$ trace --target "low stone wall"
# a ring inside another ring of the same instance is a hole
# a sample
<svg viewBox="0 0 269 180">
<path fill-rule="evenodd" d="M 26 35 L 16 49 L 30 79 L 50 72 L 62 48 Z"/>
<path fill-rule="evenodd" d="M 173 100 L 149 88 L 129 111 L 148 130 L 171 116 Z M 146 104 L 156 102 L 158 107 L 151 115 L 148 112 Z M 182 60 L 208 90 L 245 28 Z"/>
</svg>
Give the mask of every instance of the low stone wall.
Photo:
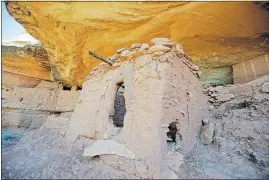
<svg viewBox="0 0 269 180">
<path fill-rule="evenodd" d="M 269 74 L 269 53 L 266 54 L 249 60 L 239 64 L 234 65 L 233 68 L 233 78 L 234 84 L 241 84 L 249 82 L 253 80 L 261 77 L 267 74 Z"/>
<path fill-rule="evenodd" d="M 17 109 L 25 109 L 40 110 L 54 111 L 56 108 L 58 97 L 59 90 L 57 89 L 50 90 L 46 88 L 21 88 L 15 87 L 14 89 L 10 90 L 3 90 L 2 88 L 2 107 L 7 107 Z"/>
<path fill-rule="evenodd" d="M 73 86 L 71 90 L 72 91 L 68 91 L 62 90 L 62 87 L 60 87 L 56 109 L 58 111 L 74 111 L 74 108 L 75 110 L 77 100 L 79 97 L 81 90 L 77 90 L 76 87 L 77 86 Z"/>
<path fill-rule="evenodd" d="M 40 127 L 50 114 L 56 114 L 68 112 L 73 112 L 75 108 L 76 104 L 80 91 L 76 91 L 76 87 L 73 87 L 71 91 L 64 91 L 62 87 L 55 83 L 47 82 L 44 81 L 34 88 L 16 87 L 12 89 L 2 89 L 2 127 L 10 127 L 31 129 L 35 129 Z"/>
<path fill-rule="evenodd" d="M 56 84 L 45 83 L 43 82 L 35 88 L 28 88 L 16 87 L 13 89 L 2 89 L 2 107 L 17 109 L 29 109 L 33 110 L 52 111 L 58 111 L 63 112 L 70 111 L 74 111 L 78 97 L 79 97 L 80 91 L 76 91 L 76 87 L 74 86 L 71 91 L 66 91 L 61 88 L 63 87 Z"/>
</svg>

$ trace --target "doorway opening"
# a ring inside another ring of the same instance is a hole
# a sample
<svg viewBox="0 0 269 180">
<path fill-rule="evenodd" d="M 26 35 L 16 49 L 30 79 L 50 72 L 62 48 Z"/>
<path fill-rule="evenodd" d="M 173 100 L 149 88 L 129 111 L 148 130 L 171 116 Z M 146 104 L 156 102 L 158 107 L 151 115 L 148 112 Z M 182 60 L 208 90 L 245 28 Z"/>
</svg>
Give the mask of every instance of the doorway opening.
<svg viewBox="0 0 269 180">
<path fill-rule="evenodd" d="M 120 82 L 116 84 L 117 86 L 116 95 L 114 105 L 114 109 L 113 122 L 114 126 L 119 127 L 123 127 L 124 125 L 124 117 L 126 113 L 126 108 L 124 94 L 125 89 L 124 82 Z"/>
</svg>

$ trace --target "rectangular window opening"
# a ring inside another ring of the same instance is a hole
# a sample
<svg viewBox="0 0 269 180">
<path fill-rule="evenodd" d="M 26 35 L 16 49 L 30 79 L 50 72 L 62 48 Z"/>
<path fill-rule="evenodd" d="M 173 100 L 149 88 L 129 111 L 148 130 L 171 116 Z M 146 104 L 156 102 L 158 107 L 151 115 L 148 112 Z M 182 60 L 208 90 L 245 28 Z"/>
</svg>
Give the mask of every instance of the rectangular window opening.
<svg viewBox="0 0 269 180">
<path fill-rule="evenodd" d="M 69 91 L 71 91 L 71 88 L 73 87 L 69 86 L 63 86 L 62 90 Z"/>
</svg>

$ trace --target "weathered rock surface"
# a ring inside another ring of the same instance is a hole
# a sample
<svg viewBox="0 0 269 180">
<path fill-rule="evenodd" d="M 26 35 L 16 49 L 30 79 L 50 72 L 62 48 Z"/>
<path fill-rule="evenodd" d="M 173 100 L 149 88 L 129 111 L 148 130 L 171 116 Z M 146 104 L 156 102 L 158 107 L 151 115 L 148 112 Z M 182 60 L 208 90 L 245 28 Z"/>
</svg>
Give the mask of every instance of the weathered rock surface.
<svg viewBox="0 0 269 180">
<path fill-rule="evenodd" d="M 180 153 L 176 151 L 170 150 L 169 149 L 168 153 L 164 159 L 164 164 L 170 169 L 175 172 L 177 172 L 182 164 L 183 164 L 183 155 Z"/>
<path fill-rule="evenodd" d="M 224 102 L 212 111 L 213 118 L 212 122 L 216 123 L 214 140 L 211 146 L 207 146 L 200 144 L 196 145 L 188 154 L 184 155 L 184 160 L 181 162 L 181 156 L 176 155 L 169 158 L 171 163 L 179 163 L 179 170 L 175 172 L 165 165 L 161 172 L 162 178 L 200 178 L 209 179 L 216 178 L 221 179 L 228 178 L 233 179 L 253 177 L 259 179 L 265 179 L 268 177 L 269 157 L 268 145 L 269 139 L 268 134 L 269 126 L 268 122 L 269 114 L 269 94 L 260 92 L 262 85 L 268 81 L 269 76 L 255 80 L 250 83 L 239 86 L 232 86 L 207 88 L 219 93 L 234 93 L 235 99 Z M 103 164 L 98 161 L 89 161 L 82 156 L 84 149 L 93 143 L 93 140 L 82 136 L 78 138 L 74 144 L 66 144 L 64 140 L 69 124 L 70 114 L 61 115 L 57 114 L 49 116 L 45 124 L 43 118 L 47 113 L 42 114 L 36 112 L 24 111 L 24 122 L 20 124 L 20 127 L 25 127 L 29 125 L 29 117 L 32 122 L 30 128 L 32 127 L 35 131 L 24 131 L 20 137 L 17 136 L 17 131 L 9 131 L 3 134 L 3 139 L 13 138 L 15 142 L 2 144 L 2 175 L 4 179 L 12 179 L 16 178 L 25 179 L 33 178 L 38 179 L 64 178 L 77 179 L 93 178 L 110 179 L 120 178 L 125 179 L 132 179 L 142 177 L 148 169 L 144 162 L 134 164 L 136 171 L 133 176 L 129 172 L 131 166 L 123 161 L 116 161 L 120 166 L 116 168 Z M 32 124 L 37 117 L 39 122 Z M 171 159 L 177 157 L 178 162 Z M 163 128 L 169 125 L 164 123 Z M 206 124 L 209 122 L 202 120 Z"/>
<path fill-rule="evenodd" d="M 188 155 L 184 156 L 184 163 L 177 174 L 182 178 L 216 178 L 220 179 L 233 178 L 246 178 L 250 177 L 258 179 L 264 179 L 268 178 L 269 162 L 268 138 L 269 128 L 269 94 L 260 92 L 263 84 L 269 82 L 269 75 L 265 76 L 245 84 L 239 85 L 219 86 L 206 88 L 211 92 L 221 94 L 230 93 L 234 94 L 235 98 L 225 102 L 223 102 L 211 109 L 213 117 L 210 121 L 215 124 L 215 128 L 213 141 L 210 146 L 201 144 L 196 146 Z"/>
<path fill-rule="evenodd" d="M 265 93 L 269 93 L 269 82 L 265 83 L 262 85 L 262 87 L 261 91 Z"/>
<path fill-rule="evenodd" d="M 99 155 L 114 154 L 120 156 L 126 157 L 132 159 L 136 158 L 135 157 L 135 154 L 124 145 L 120 144 L 113 140 L 97 140 L 90 146 L 85 149 L 83 155 L 89 157 L 93 157 Z"/>
<path fill-rule="evenodd" d="M 3 79 L 2 83 L 3 83 L 10 87 L 18 86 L 29 87 L 34 87 L 38 84 L 43 80 L 50 80 L 50 66 L 47 54 L 45 49 L 40 46 L 32 45 L 28 45 L 23 47 L 5 46 L 2 45 L 2 67 Z"/>
<path fill-rule="evenodd" d="M 229 100 L 234 98 L 234 95 L 232 94 L 222 94 L 224 95 L 220 95 L 216 96 L 216 101 L 219 102 L 225 102 Z"/>
<path fill-rule="evenodd" d="M 241 63 L 233 65 L 232 67 L 233 71 L 233 83 L 236 84 L 243 84 L 254 80 L 269 74 L 269 50 L 268 53 L 264 54 L 264 55 L 253 58 L 250 59 Z"/>
<path fill-rule="evenodd" d="M 263 92 L 263 87 L 265 92 L 266 91 L 266 87 L 269 81 L 269 75 L 265 75 L 265 76 L 259 78 L 248 83 L 246 83 L 241 85 L 237 85 L 217 86 L 215 87 L 204 85 L 205 89 L 202 91 L 210 97 L 208 101 L 214 105 L 214 106 L 218 106 L 222 104 L 221 103 L 231 100 L 237 97 L 244 96 L 248 97 L 252 96 L 254 92 L 257 93 L 259 93 L 256 91 L 260 91 Z"/>
<path fill-rule="evenodd" d="M 201 127 L 201 134 L 200 136 L 202 143 L 207 145 L 211 143 L 213 139 L 214 128 L 215 128 L 214 124 L 211 122 L 210 122 L 206 124 Z"/>
<path fill-rule="evenodd" d="M 179 179 L 177 175 L 170 169 L 166 167 L 163 167 L 161 172 L 160 179 Z"/>
<path fill-rule="evenodd" d="M 145 161 L 143 160 L 139 161 L 136 161 L 135 163 L 136 171 L 136 175 L 143 178 L 147 178 L 148 174 L 148 167 Z"/>
<path fill-rule="evenodd" d="M 269 19 L 267 10 L 260 7 L 251 2 L 232 2 L 228 3 L 224 2 L 219 3 L 211 2 L 200 3 L 194 2 L 122 2 L 41 2 L 36 3 L 28 2 L 7 2 L 7 9 L 14 18 L 26 28 L 28 32 L 41 42 L 48 53 L 49 59 L 51 66 L 51 76 L 54 81 L 64 81 L 70 84 L 81 85 L 90 70 L 101 62 L 88 55 L 88 50 L 92 50 L 97 53 L 101 54 L 105 58 L 112 55 L 115 50 L 121 47 L 129 47 L 133 42 L 148 43 L 153 37 L 165 37 L 183 45 L 186 53 L 193 58 L 194 62 L 201 68 L 202 66 L 211 68 L 229 66 L 263 54 L 268 51 L 268 35 L 266 35 L 269 30 L 268 23 Z"/>
</svg>

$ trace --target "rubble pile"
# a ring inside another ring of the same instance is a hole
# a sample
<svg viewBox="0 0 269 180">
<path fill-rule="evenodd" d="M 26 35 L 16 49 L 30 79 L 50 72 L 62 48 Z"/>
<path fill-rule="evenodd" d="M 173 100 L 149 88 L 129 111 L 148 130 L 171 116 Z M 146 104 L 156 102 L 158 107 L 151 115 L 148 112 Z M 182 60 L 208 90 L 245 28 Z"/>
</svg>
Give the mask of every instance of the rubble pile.
<svg viewBox="0 0 269 180">
<path fill-rule="evenodd" d="M 136 60 L 137 57 L 148 54 L 153 56 L 153 60 L 158 60 L 162 59 L 160 57 L 167 53 L 172 52 L 176 54 L 183 62 L 185 64 L 189 67 L 193 74 L 194 74 L 199 78 L 200 78 L 202 74 L 199 70 L 198 66 L 192 63 L 192 59 L 184 53 L 184 52 L 183 48 L 181 44 L 177 44 L 173 42 L 167 38 L 155 38 L 151 40 L 151 44 L 145 43 L 136 43 L 130 46 L 130 48 L 126 48 L 126 47 L 118 49 L 115 54 L 110 57 L 107 58 L 108 61 L 110 61 L 114 62 L 112 66 L 112 67 L 104 62 L 95 68 L 90 72 L 90 75 L 97 75 L 102 73 L 110 69 L 113 69 L 119 67 L 122 62 L 127 61 L 132 61 Z M 169 59 L 166 60 L 169 62 Z"/>
<path fill-rule="evenodd" d="M 213 105 L 215 106 L 219 106 L 221 103 L 226 102 L 234 98 L 235 97 L 231 92 L 230 94 L 228 90 L 225 91 L 225 87 L 232 87 L 232 85 L 222 86 L 217 86 L 215 87 L 207 85 L 203 85 L 205 89 L 204 88 L 203 93 L 208 95 L 209 97 L 208 101 Z"/>
<path fill-rule="evenodd" d="M 213 105 L 216 107 L 220 106 L 223 103 L 234 99 L 239 96 L 243 97 L 251 97 L 255 94 L 264 93 L 266 94 L 269 93 L 269 83 L 266 81 L 269 81 L 269 76 L 267 75 L 258 79 L 242 85 L 238 84 L 233 85 L 217 86 L 216 87 L 203 84 L 204 90 L 203 88 L 203 93 L 209 96 L 209 97 L 208 101 Z"/>
</svg>

